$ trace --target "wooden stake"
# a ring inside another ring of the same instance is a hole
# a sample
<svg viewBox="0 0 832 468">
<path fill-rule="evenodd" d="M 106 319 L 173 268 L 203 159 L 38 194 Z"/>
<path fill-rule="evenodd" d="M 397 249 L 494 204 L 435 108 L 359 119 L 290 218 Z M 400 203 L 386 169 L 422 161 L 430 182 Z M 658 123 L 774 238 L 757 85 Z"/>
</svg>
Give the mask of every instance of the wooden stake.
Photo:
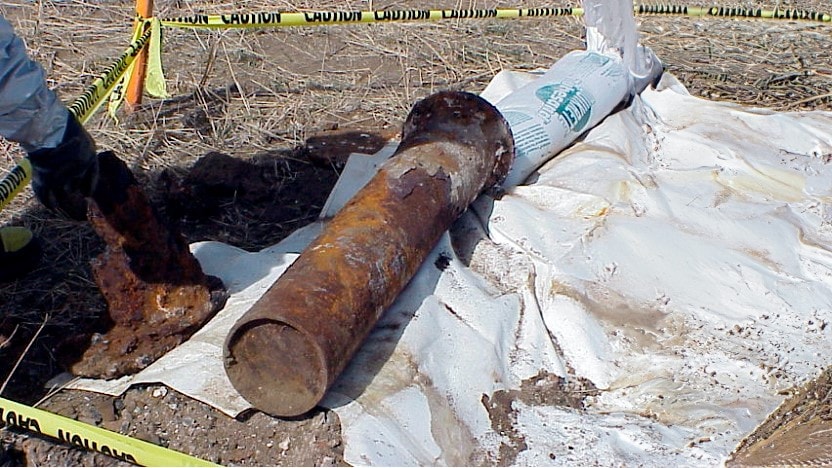
<svg viewBox="0 0 832 468">
<path fill-rule="evenodd" d="M 146 72 L 146 67 L 148 52 L 148 48 L 146 45 L 135 59 L 134 71 L 128 84 L 125 99 L 128 111 L 133 111 L 141 104 L 144 87 L 144 83 Z M 136 7 L 137 14 L 142 18 L 150 18 L 153 14 L 153 0 L 137 0 Z"/>
</svg>

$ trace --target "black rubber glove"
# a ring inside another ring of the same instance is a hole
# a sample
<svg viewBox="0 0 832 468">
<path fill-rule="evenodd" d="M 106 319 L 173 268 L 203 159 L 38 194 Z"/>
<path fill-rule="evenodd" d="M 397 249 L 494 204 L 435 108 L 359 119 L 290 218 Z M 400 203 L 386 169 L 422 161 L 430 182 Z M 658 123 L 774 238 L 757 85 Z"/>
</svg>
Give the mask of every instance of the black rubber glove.
<svg viewBox="0 0 832 468">
<path fill-rule="evenodd" d="M 86 220 L 87 203 L 86 198 L 92 194 L 98 179 L 98 161 L 95 142 L 73 115 L 70 112 L 63 139 L 57 147 L 40 149 L 29 153 L 28 157 L 33 167 L 32 187 L 38 199 L 48 208 L 59 211 L 76 220 Z"/>
</svg>

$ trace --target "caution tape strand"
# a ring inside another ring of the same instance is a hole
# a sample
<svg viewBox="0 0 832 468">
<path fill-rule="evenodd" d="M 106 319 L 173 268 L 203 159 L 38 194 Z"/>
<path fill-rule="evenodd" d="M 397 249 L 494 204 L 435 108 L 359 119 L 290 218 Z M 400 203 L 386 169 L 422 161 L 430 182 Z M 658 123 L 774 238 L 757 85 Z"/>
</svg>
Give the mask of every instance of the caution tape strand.
<svg viewBox="0 0 832 468">
<path fill-rule="evenodd" d="M 20 163 L 13 168 L 0 182 L 0 211 L 28 184 L 31 179 L 32 171 L 31 163 L 27 159 L 23 159 Z"/>
<path fill-rule="evenodd" d="M 763 19 L 799 20 L 805 21 L 832 22 L 832 15 L 808 10 L 776 8 L 772 10 L 757 8 L 742 8 L 715 6 L 707 7 L 699 7 L 663 4 L 657 5 L 638 5 L 634 7 L 634 13 L 642 15 L 672 15 L 696 17 L 709 17 Z"/>
<path fill-rule="evenodd" d="M 563 8 L 543 8 L 438 10 L 417 9 L 407 10 L 349 11 L 269 12 L 240 13 L 211 15 L 203 14 L 165 19 L 161 19 L 162 25 L 176 27 L 209 28 L 243 28 L 266 27 L 324 25 L 339 24 L 407 21 L 424 21 L 450 19 L 483 19 L 496 18 L 500 19 L 530 17 L 565 16 L 580 16 L 584 11 L 580 8 L 567 7 Z"/>
<path fill-rule="evenodd" d="M 148 29 L 137 39 L 130 44 L 123 54 L 87 87 L 83 93 L 68 106 L 69 111 L 82 123 L 86 122 L 108 96 L 123 75 L 150 39 L 152 30 Z"/>
<path fill-rule="evenodd" d="M 15 427 L 57 439 L 68 444 L 101 453 L 123 461 L 143 466 L 220 466 L 213 463 L 182 453 L 62 416 L 5 399 L 0 397 L 0 426 Z"/>
<path fill-rule="evenodd" d="M 283 12 L 282 11 L 222 14 L 201 14 L 164 19 L 160 22 L 166 26 L 184 28 L 215 28 L 219 29 L 273 27 L 308 26 L 357 23 L 412 21 L 430 21 L 452 19 L 488 19 L 531 18 L 573 16 L 583 16 L 585 10 L 575 7 L 553 8 L 511 8 L 444 10 L 415 9 L 401 10 L 353 11 L 349 10 L 333 11 Z M 641 15 L 670 15 L 702 17 L 778 19 L 828 22 L 832 22 L 832 15 L 805 10 L 776 8 L 772 10 L 745 8 L 732 8 L 716 6 L 708 7 L 700 7 L 666 4 L 643 4 L 634 6 L 634 13 Z"/>
</svg>

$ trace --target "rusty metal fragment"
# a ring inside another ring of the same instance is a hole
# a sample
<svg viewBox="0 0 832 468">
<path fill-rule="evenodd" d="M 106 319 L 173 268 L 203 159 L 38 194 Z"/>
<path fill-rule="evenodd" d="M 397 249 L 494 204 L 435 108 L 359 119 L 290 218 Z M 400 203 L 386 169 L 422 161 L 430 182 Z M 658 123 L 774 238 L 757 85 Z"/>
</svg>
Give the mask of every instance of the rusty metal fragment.
<svg viewBox="0 0 832 468">
<path fill-rule="evenodd" d="M 385 310 L 400 293 L 449 226 L 483 190 L 503 180 L 513 159 L 514 148 L 509 126 L 496 109 L 474 94 L 442 91 L 417 103 L 405 122 L 402 141 L 393 157 L 382 166 L 374 178 L 331 220 L 320 235 L 256 304 L 233 326 L 225 345 L 225 370 L 236 389 L 258 409 L 277 416 L 298 416 L 316 406 Z"/>
<path fill-rule="evenodd" d="M 106 333 L 94 335 L 80 360 L 70 365 L 69 370 L 76 375 L 100 378 L 114 378 L 139 371 L 191 336 L 223 306 L 227 296 L 220 280 L 204 274 L 182 235 L 164 223 L 145 195 L 129 168 L 113 154 L 109 152 L 100 154 L 100 181 L 90 202 L 88 217 L 92 226 L 106 244 L 106 250 L 92 261 L 93 276 L 106 301 L 112 326 Z"/>
</svg>

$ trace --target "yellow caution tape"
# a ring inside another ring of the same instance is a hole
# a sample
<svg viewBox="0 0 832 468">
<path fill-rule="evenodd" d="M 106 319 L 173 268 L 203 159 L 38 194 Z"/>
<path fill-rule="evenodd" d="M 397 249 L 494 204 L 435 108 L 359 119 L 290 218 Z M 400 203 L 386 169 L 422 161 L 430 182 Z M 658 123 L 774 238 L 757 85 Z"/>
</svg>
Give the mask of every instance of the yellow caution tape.
<svg viewBox="0 0 832 468">
<path fill-rule="evenodd" d="M 0 244 L 5 252 L 17 252 L 23 249 L 30 244 L 34 236 L 30 229 L 20 226 L 2 226 L 0 229 Z"/>
<path fill-rule="evenodd" d="M 144 89 L 147 93 L 154 97 L 163 99 L 169 97 L 166 88 L 165 78 L 163 73 L 161 55 L 161 40 L 162 32 L 160 20 L 155 18 L 149 19 L 143 19 L 139 18 L 134 29 L 133 41 L 142 36 L 142 31 L 149 25 L 150 38 L 148 48 L 148 59 L 146 63 Z M 126 91 L 133 74 L 136 62 L 134 61 L 127 69 L 110 94 L 110 100 L 108 106 L 108 113 L 113 120 L 118 121 L 117 112 L 126 97 Z"/>
<path fill-rule="evenodd" d="M 127 87 L 135 67 L 135 58 L 126 68 L 118 81 L 113 87 L 109 94 L 108 113 L 112 119 L 118 122 L 117 111 L 125 99 Z M 135 44 L 143 35 L 146 31 L 145 24 L 147 23 L 143 21 L 137 21 L 134 27 L 131 39 L 131 44 Z M 141 48 L 136 51 L 136 57 L 141 50 Z"/>
<path fill-rule="evenodd" d="M 32 166 L 28 159 L 23 159 L 20 164 L 14 167 L 9 174 L 0 181 L 0 210 L 4 208 L 26 185 L 31 180 L 32 170 Z"/>
<path fill-rule="evenodd" d="M 133 41 L 116 62 L 107 67 L 103 73 L 93 81 L 91 85 L 68 107 L 70 112 L 82 123 L 86 122 L 116 85 L 120 79 L 150 38 L 151 30 L 147 29 L 137 40 Z"/>
<path fill-rule="evenodd" d="M 832 15 L 805 10 L 776 8 L 771 10 L 748 8 L 734 8 L 714 6 L 710 7 L 693 7 L 673 5 L 638 5 L 634 9 L 635 14 L 654 15 L 675 15 L 697 17 L 715 17 L 734 18 L 767 19 L 801 20 L 805 21 L 832 22 Z"/>
<path fill-rule="evenodd" d="M 135 61 L 130 64 L 118 82 L 113 88 L 109 95 L 109 99 L 107 111 L 109 116 L 116 122 L 118 122 L 117 112 L 126 97 L 127 85 L 132 75 L 135 65 Z"/>
<path fill-rule="evenodd" d="M 451 19 L 482 19 L 493 18 L 500 19 L 534 17 L 580 16 L 585 13 L 582 8 L 562 7 L 564 8 L 544 8 L 437 10 L 418 9 L 410 10 L 351 11 L 263 12 L 211 15 L 201 14 L 160 20 L 166 26 L 185 28 L 215 28 L 219 29 L 294 26 L 308 26 L 337 24 L 412 21 L 425 21 Z M 709 7 L 695 7 L 671 5 L 635 5 L 633 13 L 647 15 L 665 15 L 700 16 L 801 20 L 825 22 L 832 22 L 832 15 L 803 10 L 789 9 L 778 9 L 770 10 L 743 8 Z"/>
<path fill-rule="evenodd" d="M 165 78 L 163 72 L 161 55 L 162 28 L 160 19 L 154 18 L 151 22 L 151 34 L 145 82 L 145 89 L 147 93 L 154 97 L 163 99 L 169 97 L 166 87 Z"/>
<path fill-rule="evenodd" d="M 123 461 L 145 466 L 220 466 L 201 459 L 104 429 L 45 411 L 0 398 L 0 424 L 19 428 L 57 439 L 71 445 L 95 451 Z"/>
<path fill-rule="evenodd" d="M 272 12 L 238 13 L 233 14 L 207 15 L 202 14 L 191 16 L 162 19 L 161 24 L 166 26 L 190 28 L 242 28 L 327 25 L 336 24 L 406 21 L 421 21 L 451 19 L 482 19 L 495 18 L 499 19 L 529 17 L 570 16 L 579 16 L 583 14 L 583 8 L 543 8 L 438 10 L 415 9 L 411 10 L 349 11 Z"/>
</svg>

